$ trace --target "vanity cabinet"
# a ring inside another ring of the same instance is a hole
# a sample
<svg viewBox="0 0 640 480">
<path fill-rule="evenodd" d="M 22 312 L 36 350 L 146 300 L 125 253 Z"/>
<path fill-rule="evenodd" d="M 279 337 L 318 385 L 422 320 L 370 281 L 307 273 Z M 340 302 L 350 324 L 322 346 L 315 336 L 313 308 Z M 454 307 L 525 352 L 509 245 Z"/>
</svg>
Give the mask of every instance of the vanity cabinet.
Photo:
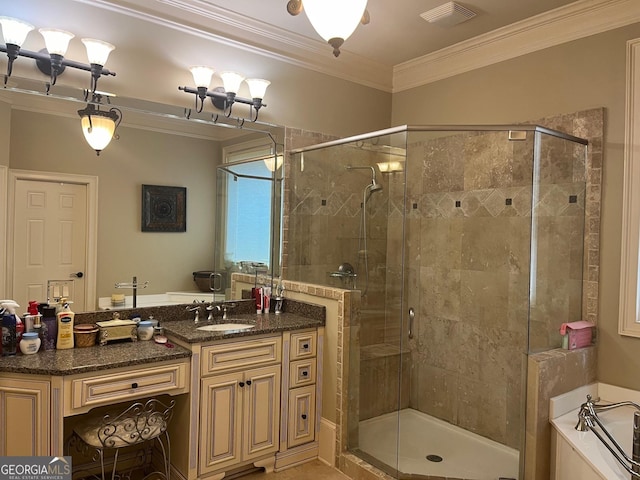
<svg viewBox="0 0 640 480">
<path fill-rule="evenodd" d="M 281 335 L 262 338 L 211 345 L 202 348 L 200 418 L 199 475 L 213 475 L 207 478 L 223 478 L 226 470 L 251 463 L 272 470 L 279 444 L 281 362 Z"/>
<path fill-rule="evenodd" d="M 50 382 L 46 379 L 41 380 L 36 377 L 27 379 L 11 375 L 3 375 L 0 379 L 0 456 L 49 456 L 50 446 Z"/>
</svg>

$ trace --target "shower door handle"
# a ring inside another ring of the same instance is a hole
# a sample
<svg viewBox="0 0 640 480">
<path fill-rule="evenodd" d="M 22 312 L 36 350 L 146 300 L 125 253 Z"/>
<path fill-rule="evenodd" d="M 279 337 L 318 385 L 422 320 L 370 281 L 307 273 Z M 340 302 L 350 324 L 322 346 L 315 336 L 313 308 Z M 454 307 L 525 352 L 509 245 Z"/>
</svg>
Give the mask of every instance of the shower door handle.
<svg viewBox="0 0 640 480">
<path fill-rule="evenodd" d="M 408 337 L 409 339 L 413 339 L 414 335 L 413 336 L 413 331 L 415 315 L 415 311 L 413 307 L 409 307 L 409 320 Z"/>
</svg>

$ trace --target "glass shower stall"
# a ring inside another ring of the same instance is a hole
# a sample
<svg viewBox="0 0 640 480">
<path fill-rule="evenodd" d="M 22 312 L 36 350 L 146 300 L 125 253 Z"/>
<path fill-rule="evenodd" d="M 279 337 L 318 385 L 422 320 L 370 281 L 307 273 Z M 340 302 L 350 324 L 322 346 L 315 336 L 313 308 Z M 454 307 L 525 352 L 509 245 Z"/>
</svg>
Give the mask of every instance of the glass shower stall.
<svg viewBox="0 0 640 480">
<path fill-rule="evenodd" d="M 292 151 L 286 182 L 284 223 L 287 227 L 285 278 L 359 291 L 359 297 L 351 306 L 348 379 L 343 394 L 349 395 L 346 450 L 396 478 L 415 476 L 477 480 L 521 477 L 524 470 L 527 354 L 561 347 L 560 324 L 582 319 L 586 168 L 586 140 L 535 125 L 498 126 L 404 126 Z"/>
</svg>

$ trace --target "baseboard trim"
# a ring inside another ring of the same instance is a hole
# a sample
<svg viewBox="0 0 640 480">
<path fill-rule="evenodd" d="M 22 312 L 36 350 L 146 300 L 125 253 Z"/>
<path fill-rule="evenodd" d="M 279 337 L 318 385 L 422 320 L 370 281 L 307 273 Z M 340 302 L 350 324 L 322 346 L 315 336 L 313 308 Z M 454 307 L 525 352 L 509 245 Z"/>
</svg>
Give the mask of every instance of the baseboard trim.
<svg viewBox="0 0 640 480">
<path fill-rule="evenodd" d="M 324 463 L 332 467 L 335 467 L 336 447 L 336 424 L 322 417 L 320 422 L 319 443 L 319 449 L 318 458 Z"/>
</svg>

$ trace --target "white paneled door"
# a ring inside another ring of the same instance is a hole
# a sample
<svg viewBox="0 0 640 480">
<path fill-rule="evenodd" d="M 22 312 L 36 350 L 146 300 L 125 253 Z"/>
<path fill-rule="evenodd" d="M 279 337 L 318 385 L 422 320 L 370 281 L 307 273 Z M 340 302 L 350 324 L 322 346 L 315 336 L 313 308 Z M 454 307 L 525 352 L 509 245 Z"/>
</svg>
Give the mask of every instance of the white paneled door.
<svg viewBox="0 0 640 480">
<path fill-rule="evenodd" d="M 87 185 L 78 184 L 18 179 L 15 184 L 13 227 L 13 297 L 21 305 L 21 312 L 25 311 L 29 300 L 45 302 L 51 297 L 66 297 L 73 301 L 72 310 L 81 312 L 85 310 L 85 277 L 87 257 Z"/>
</svg>

